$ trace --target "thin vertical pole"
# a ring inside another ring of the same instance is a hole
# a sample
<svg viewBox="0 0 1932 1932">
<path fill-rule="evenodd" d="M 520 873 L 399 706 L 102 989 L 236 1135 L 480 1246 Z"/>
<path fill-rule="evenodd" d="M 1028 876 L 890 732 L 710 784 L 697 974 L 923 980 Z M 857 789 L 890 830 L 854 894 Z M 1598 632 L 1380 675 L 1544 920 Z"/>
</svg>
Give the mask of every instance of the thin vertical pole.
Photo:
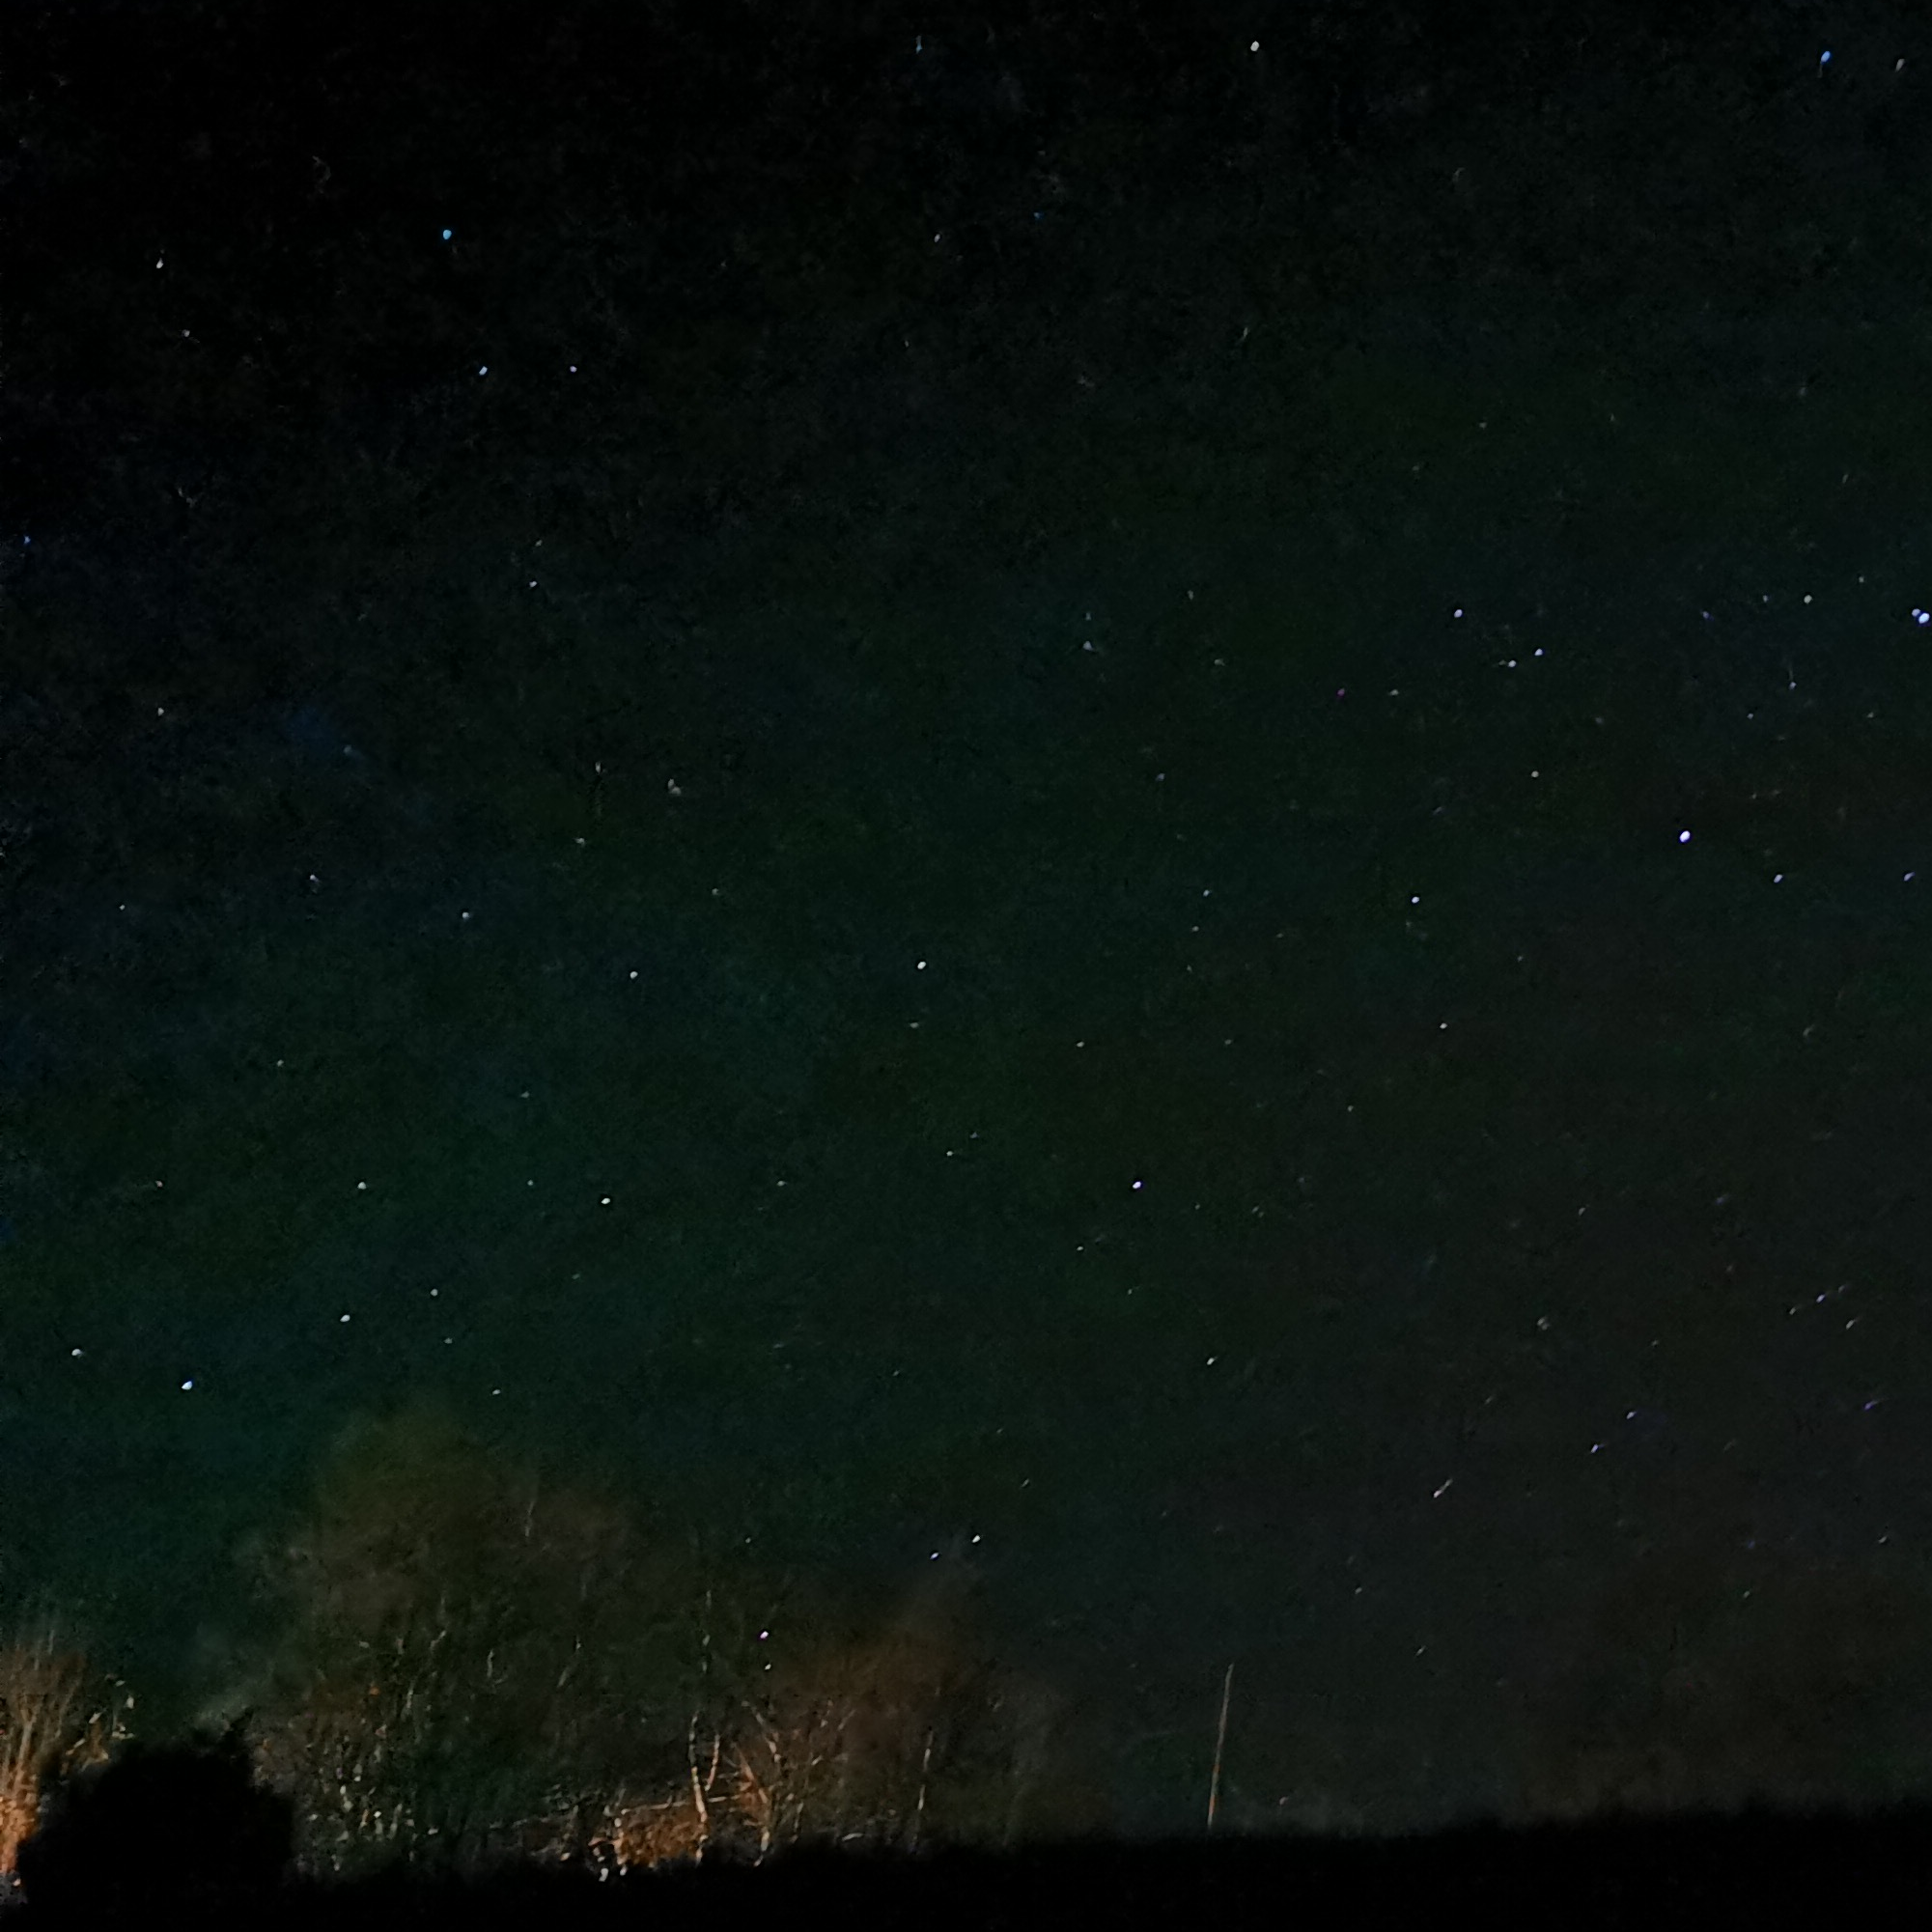
<svg viewBox="0 0 1932 1932">
<path fill-rule="evenodd" d="M 927 1795 L 929 1772 L 935 1738 L 935 1726 L 929 1725 L 922 1757 L 920 1781 L 915 1813 L 910 1839 L 910 1850 L 917 1851 Z"/>
<path fill-rule="evenodd" d="M 1207 1831 L 1211 1834 L 1215 1826 L 1228 1717 L 1234 1663 L 1229 1663 L 1224 1677 L 1207 1813 Z"/>
</svg>

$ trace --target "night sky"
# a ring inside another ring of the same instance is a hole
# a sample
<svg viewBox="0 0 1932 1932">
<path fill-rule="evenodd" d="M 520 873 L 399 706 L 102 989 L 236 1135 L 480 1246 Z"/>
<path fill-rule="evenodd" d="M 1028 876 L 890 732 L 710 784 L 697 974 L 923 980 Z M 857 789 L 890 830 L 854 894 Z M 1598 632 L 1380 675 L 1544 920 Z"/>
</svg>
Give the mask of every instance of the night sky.
<svg viewBox="0 0 1932 1932">
<path fill-rule="evenodd" d="M 30 1 L 6 27 L 0 355 L 0 1590 L 61 1613 L 160 1727 L 244 1705 L 279 1638 L 249 1579 L 308 1522 L 332 1449 L 373 1419 L 450 1414 L 503 1467 L 622 1502 L 661 1541 L 887 1619 L 936 1564 L 964 1579 L 981 1646 L 1055 1699 L 1071 1817 L 1142 1834 L 1201 1829 L 1225 1671 L 1233 1666 L 1218 1829 L 1407 1824 L 1601 1798 L 1864 1802 L 1932 1781 L 1927 1252 L 1932 1252 L 1932 556 L 1925 543 L 1932 44 L 1907 8 L 1685 9 L 1196 6 L 759 5 L 301 9 Z"/>
</svg>

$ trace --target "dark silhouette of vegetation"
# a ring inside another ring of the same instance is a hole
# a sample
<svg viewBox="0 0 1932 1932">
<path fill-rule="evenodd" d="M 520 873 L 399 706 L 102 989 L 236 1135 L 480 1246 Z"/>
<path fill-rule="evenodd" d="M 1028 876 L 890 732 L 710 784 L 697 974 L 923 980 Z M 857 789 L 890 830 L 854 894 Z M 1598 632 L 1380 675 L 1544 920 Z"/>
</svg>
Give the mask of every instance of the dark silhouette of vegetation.
<svg viewBox="0 0 1932 1932">
<path fill-rule="evenodd" d="M 220 1738 L 192 1740 L 186 1746 L 156 1747 L 129 1741 L 104 1764 L 76 1773 L 51 1790 L 44 1818 L 19 1853 L 19 1877 L 36 1924 L 86 1926 L 143 1922 L 184 1911 L 191 1925 L 263 1907 L 292 1873 L 293 1819 L 289 1801 L 257 1785 L 247 1749 L 237 1730 Z"/>
<path fill-rule="evenodd" d="M 621 1510 L 502 1470 L 444 1411 L 429 1406 L 350 1430 L 322 1469 L 312 1516 L 258 1568 L 258 1582 L 284 1621 L 259 1674 L 266 1681 L 250 1728 L 267 1774 L 297 1797 L 304 1856 L 332 1867 L 375 1852 L 461 1862 L 490 1828 L 544 1813 L 645 1763 L 675 1719 L 665 1702 L 675 1682 L 680 1603 L 663 1550 L 651 1548 Z"/>
<path fill-rule="evenodd" d="M 522 1859 L 465 1874 L 401 1871 L 320 1882 L 290 1875 L 291 1820 L 285 1804 L 249 1783 L 245 1754 L 232 1736 L 160 1751 L 128 1745 L 105 1770 L 82 1774 L 25 1850 L 25 1928 L 181 1924 L 200 1928 L 463 1928 L 639 1925 L 721 1932 L 783 1921 L 820 1923 L 858 1932 L 913 1924 L 938 1932 L 1078 1926 L 1167 1927 L 1207 1916 L 1222 1929 L 1283 1924 L 1549 1923 L 1584 1928 L 1806 1922 L 1913 1923 L 1932 1899 L 1931 1815 L 1918 1808 L 1857 1820 L 1833 1815 L 1621 1819 L 1508 1830 L 1490 1824 L 1410 1837 L 1169 1843 L 1046 1842 L 1006 1854 L 957 1848 L 919 1858 L 821 1846 L 797 1849 L 760 1864 L 729 1860 L 599 1879 Z"/>
<path fill-rule="evenodd" d="M 567 1868 L 610 1879 L 686 1866 L 782 1868 L 803 1885 L 911 1886 L 897 1861 L 1011 1850 L 1019 1863 L 971 1867 L 975 1883 L 1022 1885 L 1029 1851 L 1105 1825 L 1063 1699 L 995 1661 L 982 1630 L 964 1541 L 941 1553 L 882 1617 L 798 1581 L 777 1585 L 610 1501 L 513 1469 L 434 1401 L 350 1426 L 322 1461 L 311 1504 L 277 1539 L 253 1545 L 249 1573 L 277 1620 L 237 1693 L 246 1700 L 224 1728 L 173 1746 L 126 1738 L 119 1684 L 104 1695 L 81 1654 L 45 1640 L 16 1645 L 0 1696 L 0 1748 L 16 1767 L 37 1766 L 38 1794 L 15 1805 L 25 1836 L 16 1864 L 28 1904 L 50 1924 L 126 1919 L 185 1898 L 204 1914 L 250 1908 L 294 1876 L 330 1886 L 479 1884 L 512 1869 Z M 1642 1547 L 1561 1638 L 1534 1700 L 1522 1773 L 1522 1816 L 1578 1821 L 1580 1835 L 1513 1838 L 1511 1858 L 1599 1844 L 1581 1828 L 1621 1814 L 1669 1814 L 1694 1835 L 1738 1806 L 1863 1806 L 1877 1832 L 1918 1741 L 1925 1604 L 1903 1584 L 1767 1563 L 1747 1572 L 1686 1541 Z M 865 1867 L 813 1864 L 813 1851 L 872 1858 Z"/>
<path fill-rule="evenodd" d="M 1524 1783 L 1525 1809 L 1533 1816 L 1586 1816 L 1611 1810 L 1676 1812 L 1754 1803 L 1790 1806 L 1876 1804 L 1911 1784 L 1910 1766 L 1925 1754 L 1928 1605 L 1922 1592 L 1896 1579 L 1760 1559 L 1674 1538 L 1634 1552 L 1624 1571 L 1580 1610 L 1531 1714 Z"/>
<path fill-rule="evenodd" d="M 1289 1834 L 1293 1845 L 1102 1846 L 1085 1766 L 1050 1690 L 998 1665 L 986 1643 L 964 1543 L 941 1554 L 882 1617 L 797 1581 L 778 1587 L 616 1504 L 516 1470 L 434 1401 L 350 1426 L 322 1461 L 310 1505 L 278 1538 L 253 1547 L 251 1575 L 277 1617 L 227 1727 L 174 1744 L 126 1739 L 83 1657 L 46 1641 L 16 1647 L 0 1748 L 41 1768 L 37 1827 L 16 1859 L 29 1925 L 130 1924 L 187 1910 L 194 1924 L 533 1923 L 648 1911 L 657 1924 L 725 1925 L 815 1911 L 851 1924 L 1046 1924 L 1074 1910 L 1131 1926 L 1210 1901 L 1222 1923 L 1263 1923 L 1291 1892 L 1308 1912 L 1335 1909 L 1540 1911 L 1560 1892 L 1570 1924 L 1675 1923 L 1766 1909 L 1811 1880 L 1798 1854 L 1853 1862 L 1872 1897 L 1932 1891 L 1921 1816 L 1884 1808 L 1886 1755 L 1914 1749 L 1925 1606 L 1904 1585 L 1768 1564 L 1747 1575 L 1688 1542 L 1648 1545 L 1577 1618 L 1538 1694 L 1522 1778 L 1526 1821 L 1404 1840 Z"/>
<path fill-rule="evenodd" d="M 616 1503 L 507 1468 L 436 1403 L 351 1425 L 322 1463 L 311 1509 L 275 1546 L 257 1545 L 249 1560 L 257 1593 L 276 1620 L 238 1691 L 251 1705 L 241 1726 L 261 1775 L 292 1801 L 304 1868 L 350 1872 L 389 1863 L 467 1868 L 510 1847 L 627 1866 L 724 1850 L 758 1857 L 805 1842 L 893 1844 L 1009 1840 L 1092 1810 L 1055 1745 L 1063 1705 L 1049 1689 L 996 1664 L 978 1630 L 964 1544 L 932 1565 L 886 1618 L 792 1580 L 765 1580 Z"/>
</svg>

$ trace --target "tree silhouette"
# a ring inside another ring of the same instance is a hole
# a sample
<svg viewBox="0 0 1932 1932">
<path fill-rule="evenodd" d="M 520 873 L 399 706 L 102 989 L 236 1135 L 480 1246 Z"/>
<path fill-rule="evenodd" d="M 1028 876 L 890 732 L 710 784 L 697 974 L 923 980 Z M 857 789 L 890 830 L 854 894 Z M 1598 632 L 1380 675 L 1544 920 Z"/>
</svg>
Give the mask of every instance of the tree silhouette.
<svg viewBox="0 0 1932 1932">
<path fill-rule="evenodd" d="M 22 1885 L 36 1923 L 101 1925 L 175 1913 L 191 1924 L 264 1903 L 290 1871 L 294 1822 L 288 1801 L 254 1784 L 249 1753 L 237 1726 L 224 1735 L 159 1750 L 135 1742 L 125 1745 L 105 1764 L 80 1771 L 49 1794 L 44 1820 L 18 1854 Z"/>
<path fill-rule="evenodd" d="M 905 1596 L 883 1623 L 856 1620 L 809 1632 L 796 1648 L 782 1645 L 769 1674 L 745 1687 L 729 1751 L 736 1823 L 754 1836 L 759 1851 L 806 1842 L 891 1844 L 910 1851 L 942 1841 L 1010 1842 L 1050 1793 L 1053 1734 L 1063 1710 L 1048 1688 L 995 1664 L 978 1628 L 972 1573 L 958 1543 Z"/>
<path fill-rule="evenodd" d="M 1929 1605 L 1921 1590 L 1868 1574 L 1763 1559 L 1746 1563 L 1684 1540 L 1643 1551 L 1581 1617 L 1568 1638 L 1568 1657 L 1535 1712 L 1522 1788 L 1527 1809 L 1572 1815 L 1604 1810 L 1727 1809 L 1750 1802 L 1806 1805 L 1885 1798 L 1924 1715 Z"/>
<path fill-rule="evenodd" d="M 994 1662 L 978 1628 L 969 1571 L 957 1547 L 882 1618 L 862 1600 L 833 1592 L 825 1581 L 789 1577 L 777 1588 L 742 1564 L 717 1565 L 693 1615 L 698 1659 L 680 1777 L 616 1795 L 594 1835 L 597 1856 L 620 1866 L 702 1859 L 713 1852 L 754 1860 L 805 1845 L 868 1846 L 913 1850 L 948 1842 L 1012 1843 L 1024 1833 L 1091 1830 L 1102 1817 L 1103 1802 L 1061 1751 L 1065 1702 L 1047 1686 Z"/>
<path fill-rule="evenodd" d="M 253 1730 L 264 1773 L 295 1799 L 305 1862 L 341 1868 L 389 1857 L 442 1862 L 475 1859 L 503 1829 L 581 1806 L 639 1760 L 670 1763 L 684 1704 L 676 1645 L 675 1554 L 648 1547 L 625 1510 L 512 1470 L 483 1448 L 440 1404 L 429 1402 L 350 1428 L 322 1468 L 310 1516 L 263 1567 L 262 1583 L 284 1616 Z"/>
<path fill-rule="evenodd" d="M 513 1469 L 482 1446 L 440 1403 L 427 1401 L 348 1429 L 322 1463 L 306 1515 L 256 1567 L 259 1586 L 280 1616 L 247 1728 L 263 1777 L 293 1801 L 304 1866 L 344 1871 L 390 1862 L 472 1865 L 499 1854 L 593 1856 L 624 1865 L 703 1857 L 713 1847 L 753 1857 L 801 1842 L 926 1844 L 944 1839 L 1009 1840 L 1052 1807 L 1056 1698 L 993 1662 L 975 1627 L 969 1571 L 958 1550 L 923 1575 L 886 1618 L 794 1575 L 775 1584 L 739 1549 L 646 1527 L 622 1506 Z"/>
</svg>

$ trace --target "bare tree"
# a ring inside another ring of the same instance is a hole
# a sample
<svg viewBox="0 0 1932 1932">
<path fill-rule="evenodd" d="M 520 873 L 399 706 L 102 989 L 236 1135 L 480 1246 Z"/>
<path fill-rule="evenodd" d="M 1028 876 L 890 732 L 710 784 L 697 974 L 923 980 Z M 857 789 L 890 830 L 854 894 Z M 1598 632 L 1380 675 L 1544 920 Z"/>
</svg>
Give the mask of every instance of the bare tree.
<svg viewBox="0 0 1932 1932">
<path fill-rule="evenodd" d="M 1054 1700 L 992 1666 L 972 1633 L 967 1571 L 959 1554 L 926 1574 L 882 1625 L 790 1578 L 773 1589 L 737 1545 L 713 1554 L 644 1533 L 628 1510 L 508 1468 L 431 1405 L 351 1430 L 323 1466 L 311 1508 L 263 1570 L 283 1623 L 249 1722 L 260 1774 L 294 1803 L 300 1861 L 334 1870 L 388 1861 L 474 1863 L 500 1851 L 589 1857 L 616 1866 L 704 1857 L 713 1846 L 759 1859 L 785 1844 L 1010 1839 L 1047 1782 Z"/>
<path fill-rule="evenodd" d="M 63 1647 L 50 1618 L 36 1635 L 18 1637 L 0 1651 L 0 1873 L 12 1878 L 20 1847 L 36 1829 L 42 1793 L 49 1784 L 89 1764 L 104 1761 L 124 1732 L 123 1714 L 132 1698 L 125 1698 L 118 1682 L 98 1683 L 81 1651 Z"/>
<path fill-rule="evenodd" d="M 1687 1541 L 1642 1552 L 1583 1614 L 1569 1639 L 1570 1659 L 1547 1685 L 1532 1718 L 1524 1778 L 1524 1806 L 1534 1813 L 1731 1808 L 1748 1802 L 1806 1804 L 1884 1799 L 1888 1765 L 1902 1760 L 1928 1703 L 1927 1605 L 1918 1590 L 1879 1577 L 1771 1559 L 1725 1559 Z"/>
<path fill-rule="evenodd" d="M 393 1857 L 462 1862 L 543 1831 L 561 1839 L 639 1759 L 670 1736 L 661 1565 L 622 1510 L 507 1469 L 435 1407 L 421 1407 L 350 1433 L 323 1469 L 312 1511 L 266 1570 L 285 1615 L 266 1695 L 252 1723 L 262 1774 L 295 1799 L 303 1862 L 336 1868 Z"/>
<path fill-rule="evenodd" d="M 1050 1776 L 1050 1762 L 1062 1704 L 1047 1688 L 994 1663 L 976 1629 L 970 1572 L 958 1550 L 922 1578 L 882 1625 L 808 1633 L 795 1647 L 783 1644 L 769 1675 L 749 1685 L 741 1701 L 731 1752 L 735 1824 L 753 1833 L 758 1854 L 801 1841 L 890 1843 L 910 1851 L 937 1841 L 1012 1842 Z"/>
</svg>

